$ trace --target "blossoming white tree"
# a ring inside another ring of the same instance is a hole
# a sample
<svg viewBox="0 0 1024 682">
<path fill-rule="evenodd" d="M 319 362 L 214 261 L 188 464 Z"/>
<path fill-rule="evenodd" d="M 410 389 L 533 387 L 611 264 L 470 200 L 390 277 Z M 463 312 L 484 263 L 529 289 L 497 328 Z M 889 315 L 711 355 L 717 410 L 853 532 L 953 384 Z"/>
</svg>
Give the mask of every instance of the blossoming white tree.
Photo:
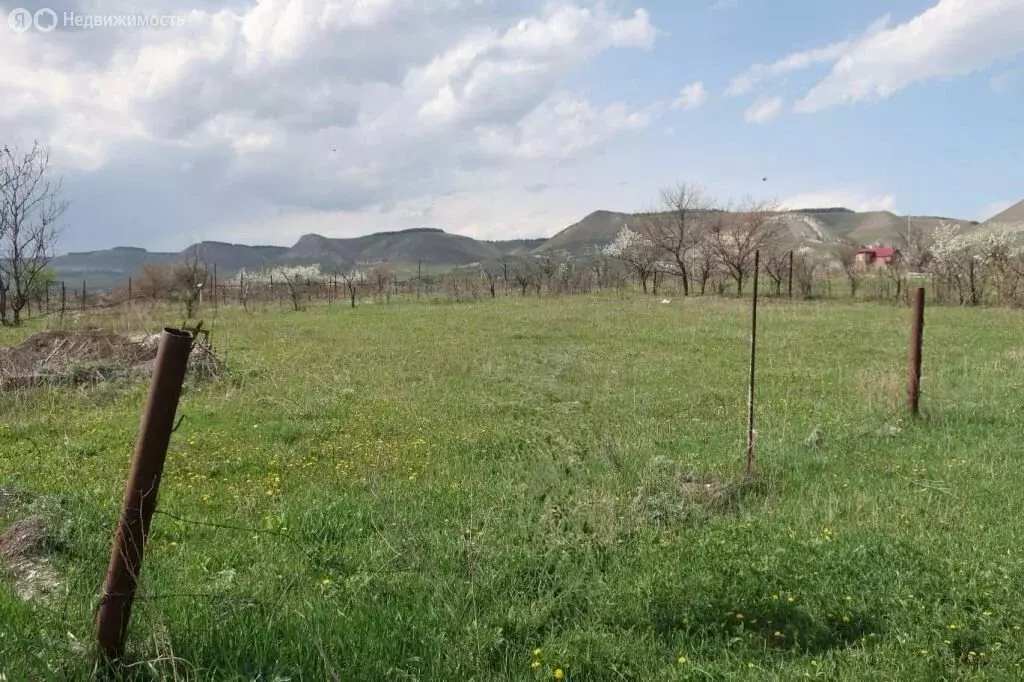
<svg viewBox="0 0 1024 682">
<path fill-rule="evenodd" d="M 930 268 L 934 277 L 942 284 L 955 292 L 961 304 L 977 305 L 982 302 L 986 289 L 990 286 L 995 288 L 1001 301 L 1006 302 L 1014 297 L 1021 276 L 1021 258 L 1024 252 L 1015 242 L 1013 234 L 1008 231 L 994 231 L 964 234 L 958 224 L 943 223 L 935 231 L 931 251 Z"/>
<path fill-rule="evenodd" d="M 621 261 L 634 272 L 641 283 L 644 293 L 648 292 L 648 282 L 657 269 L 660 253 L 660 249 L 653 241 L 623 225 L 615 240 L 604 248 L 604 254 L 617 259 Z"/>
<path fill-rule="evenodd" d="M 285 283 L 294 310 L 300 310 L 303 305 L 303 294 L 313 282 L 322 282 L 326 280 L 326 276 L 321 272 L 319 265 L 282 265 L 269 268 L 264 268 L 254 272 L 248 272 L 242 268 L 235 278 L 240 288 L 241 296 L 245 306 L 245 287 L 255 283 L 262 284 Z"/>
</svg>

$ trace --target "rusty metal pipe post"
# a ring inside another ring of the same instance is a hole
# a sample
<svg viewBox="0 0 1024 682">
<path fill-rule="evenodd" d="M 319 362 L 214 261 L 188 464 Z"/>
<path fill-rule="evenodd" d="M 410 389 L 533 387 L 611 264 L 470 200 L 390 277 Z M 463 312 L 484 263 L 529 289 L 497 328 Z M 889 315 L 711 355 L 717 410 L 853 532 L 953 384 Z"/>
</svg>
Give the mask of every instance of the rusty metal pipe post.
<svg viewBox="0 0 1024 682">
<path fill-rule="evenodd" d="M 911 415 L 915 417 L 919 415 L 920 384 L 921 376 L 925 298 L 925 287 L 919 287 L 915 289 L 912 301 L 912 321 L 908 365 L 909 378 L 908 383 L 908 405 Z"/>
<path fill-rule="evenodd" d="M 157 499 L 158 490 L 193 341 L 192 335 L 188 331 L 166 328 L 161 335 L 146 406 L 142 418 L 129 476 L 126 485 L 122 510 L 114 539 L 105 583 L 96 618 L 95 633 L 100 653 L 109 660 L 119 659 L 123 652 L 135 592 L 142 565 L 144 548 Z"/>
<path fill-rule="evenodd" d="M 751 329 L 749 363 L 748 400 L 747 458 L 746 474 L 751 475 L 755 473 L 756 460 L 755 429 L 755 382 L 757 323 L 758 288 L 759 270 L 759 249 L 755 254 L 751 314 Z"/>
<path fill-rule="evenodd" d="M 790 250 L 788 257 L 788 296 L 791 300 L 793 297 L 793 281 L 794 259 L 794 251 Z"/>
</svg>

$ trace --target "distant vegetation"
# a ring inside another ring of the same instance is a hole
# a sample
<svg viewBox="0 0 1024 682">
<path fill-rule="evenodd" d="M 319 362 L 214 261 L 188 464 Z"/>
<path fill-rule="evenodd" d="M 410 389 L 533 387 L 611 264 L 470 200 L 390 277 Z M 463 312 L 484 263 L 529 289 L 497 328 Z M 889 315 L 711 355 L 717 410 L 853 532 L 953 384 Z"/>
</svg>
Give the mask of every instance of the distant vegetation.
<svg viewBox="0 0 1024 682">
<path fill-rule="evenodd" d="M 433 271 L 513 260 L 517 258 L 565 252 L 576 258 L 587 257 L 613 241 L 624 224 L 631 226 L 650 215 L 597 211 L 549 238 L 485 241 L 448 233 L 438 228 L 424 227 L 378 233 L 352 238 L 331 238 L 315 234 L 305 235 L 292 246 L 252 246 L 211 241 L 191 245 L 183 253 L 163 253 L 123 247 L 108 250 L 67 254 L 54 259 L 53 267 L 59 278 L 69 283 L 86 279 L 93 290 L 126 284 L 127 279 L 138 274 L 142 264 L 169 265 L 195 251 L 222 276 L 229 277 L 243 269 L 254 271 L 278 265 L 319 265 L 323 271 L 366 268 L 379 263 L 402 272 L 414 271 L 424 263 Z M 905 217 L 886 212 L 857 213 L 841 206 L 780 212 L 781 232 L 790 234 L 797 245 L 815 247 L 842 242 L 857 244 L 897 244 L 908 223 L 928 233 L 944 222 L 959 225 L 966 231 L 998 224 L 1014 231 L 1024 224 L 1024 218 L 1008 215 L 979 226 L 975 221 L 922 217 Z M 731 212 L 709 201 L 702 209 L 707 214 L 726 214 Z"/>
</svg>

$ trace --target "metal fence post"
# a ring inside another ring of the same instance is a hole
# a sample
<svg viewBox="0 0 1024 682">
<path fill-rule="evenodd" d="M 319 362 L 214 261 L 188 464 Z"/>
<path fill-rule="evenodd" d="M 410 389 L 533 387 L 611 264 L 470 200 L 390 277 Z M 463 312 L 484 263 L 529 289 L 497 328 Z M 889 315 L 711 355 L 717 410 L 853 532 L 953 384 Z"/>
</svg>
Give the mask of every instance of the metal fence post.
<svg viewBox="0 0 1024 682">
<path fill-rule="evenodd" d="M 920 384 L 922 361 L 925 291 L 924 287 L 917 287 L 914 292 L 912 304 L 912 322 L 908 364 L 909 375 L 908 386 L 908 405 L 911 415 L 915 417 L 919 415 Z"/>
<path fill-rule="evenodd" d="M 747 460 L 746 471 L 748 475 L 754 475 L 756 466 L 755 425 L 755 384 L 757 315 L 759 268 L 759 251 L 755 251 L 751 314 L 751 328 L 749 362 L 748 399 Z"/>
<path fill-rule="evenodd" d="M 793 297 L 793 280 L 794 258 L 794 253 L 791 249 L 788 256 L 788 296 L 791 300 Z"/>
<path fill-rule="evenodd" d="M 102 596 L 96 618 L 95 633 L 100 652 L 108 659 L 116 659 L 122 656 L 135 593 L 142 564 L 144 547 L 156 505 L 159 485 L 193 341 L 192 335 L 188 331 L 166 328 L 161 335 L 146 406 L 143 414 L 130 472 L 125 489 L 123 505 L 114 539 Z"/>
</svg>

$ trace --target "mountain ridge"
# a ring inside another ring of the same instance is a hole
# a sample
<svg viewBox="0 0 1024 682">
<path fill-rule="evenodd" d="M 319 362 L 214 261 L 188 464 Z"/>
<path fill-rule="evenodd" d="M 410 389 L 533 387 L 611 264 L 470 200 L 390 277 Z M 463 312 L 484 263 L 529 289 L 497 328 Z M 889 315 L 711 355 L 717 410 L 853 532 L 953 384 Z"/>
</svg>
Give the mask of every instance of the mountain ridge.
<svg viewBox="0 0 1024 682">
<path fill-rule="evenodd" d="M 250 245 L 211 240 L 193 244 L 180 252 L 151 252 L 139 247 L 121 246 L 103 250 L 71 252 L 54 258 L 50 264 L 59 279 L 92 281 L 95 286 L 113 286 L 124 283 L 139 272 L 143 264 L 167 265 L 198 252 L 204 260 L 217 266 L 219 277 L 231 276 L 240 269 L 252 270 L 277 265 L 319 265 L 325 269 L 344 268 L 373 263 L 388 263 L 398 266 L 413 266 L 422 260 L 433 268 L 466 266 L 478 263 L 563 251 L 579 255 L 589 253 L 611 242 L 623 225 L 636 224 L 641 215 L 599 209 L 548 237 L 504 240 L 481 240 L 427 226 L 380 232 L 354 237 L 331 237 L 315 233 L 303 234 L 292 246 Z M 995 224 L 1024 232 L 1024 205 L 1024 200 L 985 222 L 926 216 L 901 216 L 888 211 L 856 212 L 844 207 L 807 208 L 780 212 L 781 220 L 797 242 L 826 244 L 847 240 L 865 244 L 894 242 L 905 220 L 932 228 L 943 222 L 959 223 L 965 230 L 981 229 L 985 226 Z"/>
</svg>

